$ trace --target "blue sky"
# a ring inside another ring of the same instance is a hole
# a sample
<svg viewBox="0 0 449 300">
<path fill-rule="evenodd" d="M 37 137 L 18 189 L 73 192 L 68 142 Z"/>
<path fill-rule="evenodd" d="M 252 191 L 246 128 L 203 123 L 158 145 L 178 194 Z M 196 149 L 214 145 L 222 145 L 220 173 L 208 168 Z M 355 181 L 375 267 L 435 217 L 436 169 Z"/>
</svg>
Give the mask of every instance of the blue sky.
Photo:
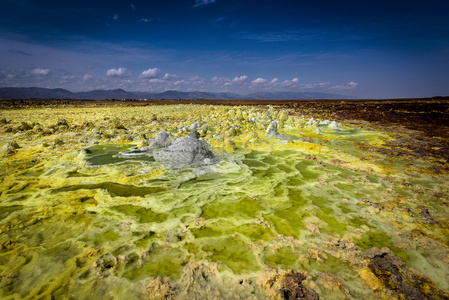
<svg viewBox="0 0 449 300">
<path fill-rule="evenodd" d="M 449 95 L 449 0 L 411 1 L 381 1 L 279 0 L 275 1 L 201 0 L 62 1 L 50 0 L 1 0 L 0 8 L 0 86 L 34 86 L 50 88 L 64 88 L 74 91 L 121 88 L 130 91 L 146 91 L 161 92 L 167 90 L 249 93 L 259 91 L 315 91 L 366 98 L 428 97 L 438 95 Z"/>
</svg>

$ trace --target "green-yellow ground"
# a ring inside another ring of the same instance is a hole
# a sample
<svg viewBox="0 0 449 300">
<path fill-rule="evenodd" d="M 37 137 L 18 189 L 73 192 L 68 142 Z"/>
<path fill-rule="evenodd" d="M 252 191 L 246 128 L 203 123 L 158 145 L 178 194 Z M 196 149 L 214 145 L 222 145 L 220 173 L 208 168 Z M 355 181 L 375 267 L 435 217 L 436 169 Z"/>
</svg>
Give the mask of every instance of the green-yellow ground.
<svg viewBox="0 0 449 300">
<path fill-rule="evenodd" d="M 307 126 L 308 118 L 297 116 L 301 112 L 283 111 L 270 107 L 235 107 L 196 105 L 172 105 L 136 107 L 62 107 L 4 110 L 0 112 L 0 148 L 0 299 L 166 299 L 177 298 L 268 299 L 282 296 L 271 282 L 286 270 L 298 270 L 308 275 L 304 285 L 326 299 L 360 299 L 387 298 L 394 295 L 368 267 L 369 261 L 363 254 L 369 249 L 387 247 L 409 267 L 428 279 L 430 284 L 420 286 L 421 290 L 436 288 L 443 293 L 449 293 L 448 174 L 433 172 L 431 160 L 417 159 L 411 165 L 409 158 L 391 157 L 375 149 L 385 148 L 392 135 L 340 124 L 341 132 L 317 122 Z M 163 130 L 175 137 L 188 135 L 188 130 L 177 130 L 195 123 L 206 122 L 198 131 L 210 145 L 217 162 L 212 166 L 172 169 L 150 157 L 128 157 L 119 155 L 128 150 L 147 145 L 147 140 Z M 272 120 L 277 121 L 281 137 L 266 136 L 266 128 Z"/>
</svg>

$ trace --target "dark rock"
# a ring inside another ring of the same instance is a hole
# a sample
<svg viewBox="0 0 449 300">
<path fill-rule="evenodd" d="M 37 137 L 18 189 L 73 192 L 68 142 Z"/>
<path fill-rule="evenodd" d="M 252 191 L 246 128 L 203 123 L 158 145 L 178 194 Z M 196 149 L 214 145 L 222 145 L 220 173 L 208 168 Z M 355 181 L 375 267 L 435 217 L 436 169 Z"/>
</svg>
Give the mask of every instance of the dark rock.
<svg viewBox="0 0 449 300">
<path fill-rule="evenodd" d="M 64 118 L 60 118 L 60 120 L 59 118 L 56 124 L 56 126 L 65 126 L 69 127 L 68 123 Z"/>
<path fill-rule="evenodd" d="M 89 154 L 92 153 L 92 150 L 86 147 L 82 149 L 85 153 Z"/>
<path fill-rule="evenodd" d="M 22 122 L 17 129 L 20 131 L 25 131 L 29 130 L 33 128 L 31 125 L 26 122 Z"/>
<path fill-rule="evenodd" d="M 84 121 L 81 126 L 82 129 L 91 128 L 95 127 L 94 123 L 93 123 L 89 121 Z"/>
<path fill-rule="evenodd" d="M 402 260 L 394 255 L 389 248 L 385 247 L 380 249 L 374 247 L 367 251 L 364 256 L 370 259 L 368 266 L 376 277 L 381 281 L 384 286 L 398 295 L 400 299 L 414 299 L 418 300 L 433 299 L 449 299 L 447 294 L 438 289 L 432 281 L 422 275 L 414 269 L 403 266 Z"/>
<path fill-rule="evenodd" d="M 55 146 L 62 145 L 64 145 L 64 141 L 60 139 L 55 139 L 53 143 Z"/>
<path fill-rule="evenodd" d="M 419 216 L 423 219 L 420 219 L 421 222 L 427 224 L 433 224 L 437 225 L 441 228 L 442 227 L 441 223 L 434 219 L 433 217 L 428 210 L 428 208 L 423 205 L 421 205 L 417 208 L 420 210 Z"/>
<path fill-rule="evenodd" d="M 302 273 L 293 271 L 289 271 L 289 272 L 283 275 L 284 277 L 282 281 L 282 287 L 280 291 L 280 296 L 281 294 L 282 299 L 305 299 L 312 300 L 319 299 L 319 295 L 314 291 L 304 286 L 302 283 L 307 277 Z"/>
</svg>

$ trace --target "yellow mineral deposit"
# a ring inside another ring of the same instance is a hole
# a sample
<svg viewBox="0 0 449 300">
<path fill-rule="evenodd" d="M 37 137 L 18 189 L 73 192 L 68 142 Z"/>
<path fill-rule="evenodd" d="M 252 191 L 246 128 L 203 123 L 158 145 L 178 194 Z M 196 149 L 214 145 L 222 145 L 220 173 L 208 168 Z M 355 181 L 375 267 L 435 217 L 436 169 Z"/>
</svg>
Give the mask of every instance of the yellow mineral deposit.
<svg viewBox="0 0 449 300">
<path fill-rule="evenodd" d="M 314 299 L 359 299 L 425 297 L 443 299 L 449 291 L 448 174 L 431 174 L 427 172 L 430 162 L 417 158 L 413 168 L 399 158 L 392 159 L 382 152 L 385 141 L 393 139 L 392 134 L 371 131 L 326 120 L 317 120 L 299 116 L 301 112 L 270 107 L 234 107 L 180 104 L 162 106 L 56 107 L 1 110 L 0 157 L 0 299 L 287 299 L 301 295 Z M 162 131 L 168 133 L 165 145 L 157 148 L 156 136 Z M 176 155 L 192 155 L 191 165 Z"/>
</svg>

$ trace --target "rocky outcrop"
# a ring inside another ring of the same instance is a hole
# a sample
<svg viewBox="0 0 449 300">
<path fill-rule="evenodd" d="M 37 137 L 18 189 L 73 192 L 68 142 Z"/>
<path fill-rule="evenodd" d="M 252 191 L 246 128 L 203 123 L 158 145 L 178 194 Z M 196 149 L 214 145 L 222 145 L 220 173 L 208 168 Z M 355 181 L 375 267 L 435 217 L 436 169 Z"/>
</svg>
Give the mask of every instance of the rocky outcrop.
<svg viewBox="0 0 449 300">
<path fill-rule="evenodd" d="M 200 135 L 196 130 L 192 130 L 189 136 L 185 137 L 179 137 L 167 147 L 156 149 L 154 149 L 153 156 L 156 161 L 163 162 L 171 168 L 180 168 L 213 164 L 213 155 L 209 148 L 208 142 L 200 139 Z"/>
<path fill-rule="evenodd" d="M 384 288 L 383 292 L 385 296 L 390 297 L 394 295 L 402 299 L 449 299 L 449 294 L 445 293 L 439 289 L 432 281 L 421 274 L 416 270 L 412 268 L 404 266 L 404 264 L 400 258 L 394 255 L 394 253 L 387 247 L 380 249 L 374 247 L 367 251 L 364 256 L 369 259 L 368 267 Z"/>
</svg>

